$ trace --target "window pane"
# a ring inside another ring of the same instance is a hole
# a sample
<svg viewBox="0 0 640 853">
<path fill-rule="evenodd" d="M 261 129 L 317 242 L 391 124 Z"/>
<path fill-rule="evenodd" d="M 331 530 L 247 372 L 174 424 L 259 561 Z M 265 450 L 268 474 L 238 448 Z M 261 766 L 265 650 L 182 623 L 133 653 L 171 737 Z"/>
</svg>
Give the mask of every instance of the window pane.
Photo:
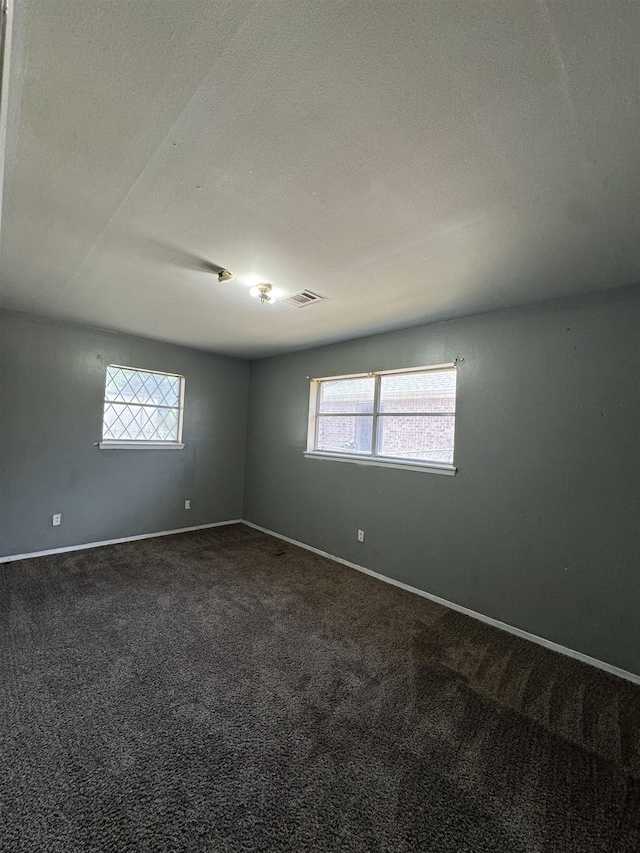
<svg viewBox="0 0 640 853">
<path fill-rule="evenodd" d="M 375 377 L 364 377 L 353 379 L 324 381 L 320 383 L 319 404 L 318 411 L 322 413 L 338 412 L 349 413 L 369 413 L 373 411 L 373 407 L 375 388 Z"/>
<path fill-rule="evenodd" d="M 442 416 L 436 417 L 420 416 L 380 416 L 378 419 L 377 454 L 381 456 L 449 463 L 453 463 L 454 431 L 455 417 Z"/>
<path fill-rule="evenodd" d="M 103 425 L 103 440 L 144 441 L 178 441 L 178 410 L 169 408 L 152 408 L 109 402 L 105 402 Z"/>
<path fill-rule="evenodd" d="M 176 407 L 179 405 L 180 383 L 180 376 L 166 375 L 112 366 L 107 366 L 107 372 L 105 396 L 106 401 Z"/>
<path fill-rule="evenodd" d="M 455 367 L 443 370 L 434 370 L 424 372 L 381 376 L 380 399 L 380 412 L 455 412 L 455 396 L 456 374 Z"/>
<path fill-rule="evenodd" d="M 319 416 L 316 449 L 344 453 L 371 453 L 372 433 L 372 417 L 355 417 L 341 416 L 325 417 Z"/>
</svg>

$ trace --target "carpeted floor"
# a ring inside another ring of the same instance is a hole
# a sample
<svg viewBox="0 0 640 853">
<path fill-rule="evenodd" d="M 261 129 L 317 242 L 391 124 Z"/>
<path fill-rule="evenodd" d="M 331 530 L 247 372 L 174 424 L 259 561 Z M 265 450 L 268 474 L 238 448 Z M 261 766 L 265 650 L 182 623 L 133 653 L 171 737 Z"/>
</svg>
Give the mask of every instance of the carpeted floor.
<svg viewBox="0 0 640 853">
<path fill-rule="evenodd" d="M 39 853 L 209 851 L 217 853 L 352 851 L 495 853 L 638 853 L 640 849 L 640 689 L 634 686 L 241 525 L 16 562 L 0 567 L 0 747 L 0 851 Z"/>
</svg>

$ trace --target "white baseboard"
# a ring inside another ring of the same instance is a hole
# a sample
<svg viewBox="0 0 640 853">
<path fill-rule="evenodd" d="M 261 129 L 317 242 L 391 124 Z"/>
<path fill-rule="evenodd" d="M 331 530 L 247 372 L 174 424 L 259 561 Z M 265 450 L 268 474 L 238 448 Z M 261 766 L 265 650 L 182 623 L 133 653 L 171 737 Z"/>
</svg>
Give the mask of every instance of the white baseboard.
<svg viewBox="0 0 640 853">
<path fill-rule="evenodd" d="M 240 523 L 307 550 L 410 592 L 475 619 L 602 670 L 636 684 L 640 685 L 640 675 L 625 670 L 508 624 L 394 579 L 304 543 L 243 519 L 231 520 L 211 523 L 108 540 L 87 543 L 42 551 L 0 557 L 0 564 L 36 557 L 70 552 L 205 529 Z"/>
<path fill-rule="evenodd" d="M 233 519 L 231 520 L 205 524 L 171 530 L 161 531 L 108 540 L 93 542 L 53 549 L 44 550 L 36 552 L 5 556 L 0 558 L 0 563 L 4 563 L 27 559 L 32 557 L 36 557 L 63 553 L 146 539 L 151 538 L 164 536 L 233 524 L 241 523 L 242 519 Z"/>
<path fill-rule="evenodd" d="M 605 671 L 611 674 L 640 685 L 640 675 L 625 670 L 575 650 L 565 647 L 554 642 L 467 608 L 364 567 L 341 558 L 243 519 L 243 524 L 332 560 L 341 564 L 418 595 L 443 606 L 542 646 Z"/>
</svg>

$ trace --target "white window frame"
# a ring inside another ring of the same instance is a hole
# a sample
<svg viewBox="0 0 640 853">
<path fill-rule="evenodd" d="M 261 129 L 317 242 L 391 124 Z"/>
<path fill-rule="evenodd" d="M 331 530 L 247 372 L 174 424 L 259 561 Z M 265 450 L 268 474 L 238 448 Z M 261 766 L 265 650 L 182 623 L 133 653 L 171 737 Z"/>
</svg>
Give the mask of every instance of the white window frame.
<svg viewBox="0 0 640 853">
<path fill-rule="evenodd" d="M 126 366 L 111 363 L 106 366 L 105 375 L 105 387 L 103 395 L 103 413 L 102 430 L 104 434 L 104 404 L 112 401 L 106 401 L 107 372 L 109 368 L 114 368 L 142 373 L 152 374 L 179 379 L 179 401 L 177 407 L 166 407 L 178 410 L 178 425 L 177 440 L 160 440 L 128 439 L 124 440 L 108 439 L 103 439 L 98 443 L 98 447 L 103 450 L 108 449 L 134 449 L 138 450 L 145 449 L 152 449 L 179 450 L 185 447 L 182 438 L 184 411 L 185 377 L 183 375 L 137 367 Z M 149 404 L 136 403 L 131 405 L 141 408 L 158 408 Z"/>
<path fill-rule="evenodd" d="M 454 464 L 388 457 L 376 454 L 377 440 L 377 423 L 379 415 L 380 384 L 382 376 L 417 373 L 457 368 L 457 362 L 400 369 L 315 378 L 310 378 L 310 396 L 307 441 L 307 449 L 304 454 L 306 458 L 404 470 L 435 473 L 453 476 L 458 471 Z M 316 450 L 318 425 L 320 389 L 322 382 L 362 378 L 375 378 L 373 413 L 336 413 L 336 416 L 372 417 L 372 438 L 371 453 L 367 455 L 360 453 L 356 454 Z M 456 411 L 452 413 L 432 413 L 436 416 L 454 417 L 454 440 Z M 393 416 L 402 417 L 403 413 L 394 412 Z M 413 412 L 406 416 L 416 416 L 422 413 Z"/>
</svg>

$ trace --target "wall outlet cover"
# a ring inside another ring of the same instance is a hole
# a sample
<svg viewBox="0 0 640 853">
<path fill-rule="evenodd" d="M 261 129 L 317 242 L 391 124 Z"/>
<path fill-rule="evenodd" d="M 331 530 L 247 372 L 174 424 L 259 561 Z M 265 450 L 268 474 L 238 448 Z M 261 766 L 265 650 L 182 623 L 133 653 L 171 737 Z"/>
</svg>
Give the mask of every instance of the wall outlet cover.
<svg viewBox="0 0 640 853">
<path fill-rule="evenodd" d="M 52 515 L 52 526 L 59 526 L 61 523 L 61 513 L 57 513 Z"/>
</svg>

